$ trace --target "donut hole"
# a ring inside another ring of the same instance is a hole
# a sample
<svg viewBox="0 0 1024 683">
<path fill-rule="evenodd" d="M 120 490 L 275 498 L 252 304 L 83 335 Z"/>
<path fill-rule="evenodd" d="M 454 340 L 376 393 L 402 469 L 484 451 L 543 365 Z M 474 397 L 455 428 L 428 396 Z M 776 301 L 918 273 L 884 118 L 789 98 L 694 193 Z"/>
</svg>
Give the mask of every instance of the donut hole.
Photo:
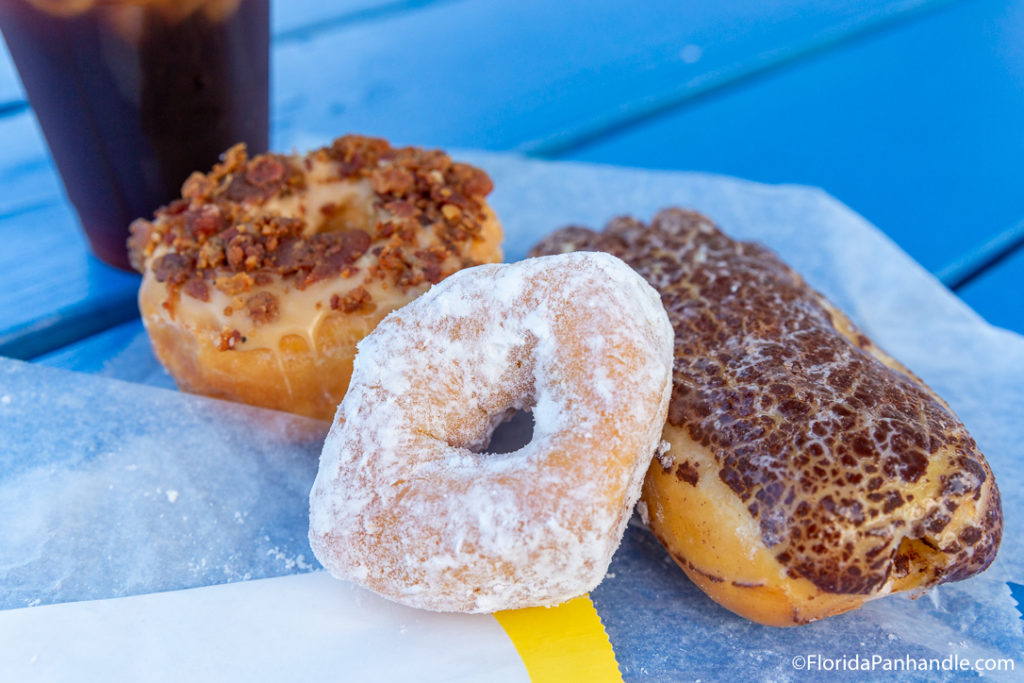
<svg viewBox="0 0 1024 683">
<path fill-rule="evenodd" d="M 484 456 L 510 454 L 522 449 L 534 440 L 535 425 L 533 411 L 537 404 L 539 383 L 535 373 L 535 360 L 532 356 L 536 342 L 533 334 L 526 334 L 518 343 L 511 346 L 500 345 L 495 349 L 482 343 L 471 358 L 448 358 L 443 361 L 457 370 L 454 378 L 442 392 L 450 398 L 445 408 L 438 414 L 430 432 L 451 447 Z M 484 334 L 466 329 L 478 321 L 459 319 L 457 332 L 459 336 Z M 461 347 L 457 347 L 455 357 L 463 353 Z M 478 387 L 489 387 L 485 392 Z"/>
<path fill-rule="evenodd" d="M 371 217 L 368 211 L 352 202 L 348 202 L 336 207 L 333 212 L 319 227 L 318 232 L 322 233 L 358 230 L 366 230 L 371 223 Z"/>
<path fill-rule="evenodd" d="M 319 216 L 321 220 L 315 227 L 315 232 L 322 233 L 341 231 L 361 230 L 368 231 L 376 224 L 375 211 L 373 204 L 373 192 L 368 182 L 348 183 L 332 183 L 330 192 L 311 197 L 310 206 L 312 216 Z"/>
<path fill-rule="evenodd" d="M 489 439 L 478 452 L 497 455 L 514 452 L 524 447 L 533 440 L 534 426 L 533 414 L 531 409 L 522 409 L 515 411 L 495 428 Z"/>
</svg>

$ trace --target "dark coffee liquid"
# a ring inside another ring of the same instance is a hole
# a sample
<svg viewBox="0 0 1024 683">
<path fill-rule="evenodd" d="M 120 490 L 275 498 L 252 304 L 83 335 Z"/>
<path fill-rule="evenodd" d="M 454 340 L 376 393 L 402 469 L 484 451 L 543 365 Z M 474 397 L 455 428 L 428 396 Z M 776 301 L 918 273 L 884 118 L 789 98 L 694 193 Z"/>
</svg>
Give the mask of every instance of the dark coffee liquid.
<svg viewBox="0 0 1024 683">
<path fill-rule="evenodd" d="M 265 151 L 268 143 L 268 0 L 243 0 L 228 17 L 213 19 L 202 7 L 181 19 L 170 19 L 157 7 L 138 2 L 100 2 L 86 12 L 68 17 L 54 16 L 37 9 L 24 0 L 0 0 L 0 25 L 69 194 L 96 254 L 107 263 L 128 269 L 125 243 L 129 223 L 180 195 L 181 183 L 195 170 L 207 171 L 228 147 L 244 141 L 253 153 Z"/>
</svg>

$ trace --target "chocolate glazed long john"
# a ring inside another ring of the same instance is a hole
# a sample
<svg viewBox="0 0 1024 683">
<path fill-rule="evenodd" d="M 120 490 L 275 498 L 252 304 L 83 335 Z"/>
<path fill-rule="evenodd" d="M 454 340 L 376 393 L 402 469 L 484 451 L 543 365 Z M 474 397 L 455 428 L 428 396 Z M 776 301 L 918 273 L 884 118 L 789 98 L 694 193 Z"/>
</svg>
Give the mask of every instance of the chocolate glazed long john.
<svg viewBox="0 0 1024 683">
<path fill-rule="evenodd" d="M 629 218 L 613 219 L 602 233 L 572 226 L 552 234 L 533 249 L 533 255 L 582 250 L 610 252 L 626 261 L 659 291 L 676 333 L 673 394 L 664 435 L 671 447 L 652 464 L 646 478 L 641 509 L 649 526 L 687 575 L 716 601 L 736 613 L 760 623 L 783 626 L 805 623 L 854 609 L 869 600 L 902 590 L 921 592 L 940 583 L 965 579 L 987 568 L 995 556 L 1003 532 L 1000 496 L 988 463 L 949 406 L 913 374 L 871 342 L 848 319 L 766 248 L 729 239 L 701 214 L 671 208 L 658 214 L 648 226 Z"/>
</svg>

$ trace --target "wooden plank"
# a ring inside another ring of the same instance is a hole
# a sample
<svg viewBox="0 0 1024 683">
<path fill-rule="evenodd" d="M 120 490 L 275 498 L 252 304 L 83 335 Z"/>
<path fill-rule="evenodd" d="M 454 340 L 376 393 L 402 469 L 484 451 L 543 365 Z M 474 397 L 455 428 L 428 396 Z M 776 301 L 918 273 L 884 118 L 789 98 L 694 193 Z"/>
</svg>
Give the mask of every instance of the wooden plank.
<svg viewBox="0 0 1024 683">
<path fill-rule="evenodd" d="M 5 41 L 0 37 L 0 139 L 6 143 L 0 163 L 0 216 L 43 203 L 62 200 L 60 182 L 35 118 L 27 107 L 25 94 Z M 416 8 L 440 0 L 342 0 L 326 6 L 319 0 L 291 0 L 287 2 L 274 1 L 272 7 L 272 29 L 277 42 L 299 41 L 322 30 L 336 30 L 338 26 L 376 19 Z"/>
<path fill-rule="evenodd" d="M 778 0 L 752 5 L 744 0 L 728 0 L 712 5 L 653 0 L 641 12 L 620 3 L 551 3 L 540 0 L 465 0 L 383 15 L 376 20 L 333 24 L 300 40 L 299 33 L 275 46 L 273 65 L 273 145 L 278 148 L 306 148 L 349 130 L 386 135 L 399 142 L 502 149 L 543 137 L 626 102 L 653 96 L 680 81 L 753 59 L 827 32 L 855 30 L 928 5 L 930 0 Z M 15 130 L 20 153 L 0 158 L 0 176 L 13 182 L 0 184 L 0 214 L 12 217 L 0 230 L 19 231 L 31 227 L 16 218 L 26 210 L 46 202 L 60 203 L 59 183 L 28 111 L 2 122 Z M 114 303 L 115 320 L 123 315 L 123 291 L 106 291 L 107 278 L 91 282 L 81 241 L 59 244 L 60 253 L 40 255 L 34 266 L 53 279 L 50 296 L 35 310 L 36 319 L 56 321 L 44 327 L 55 340 L 57 328 L 78 318 L 57 314 L 73 303 L 95 305 L 94 315 Z M 0 332 L 35 329 L 19 309 Z M 0 297 L 0 316 L 18 303 Z M 31 345 L 17 349 L 19 355 L 41 350 Z M 64 334 L 85 334 L 71 325 Z"/>
<path fill-rule="evenodd" d="M 990 323 L 1024 335 L 1024 248 L 1021 248 L 992 268 L 977 277 L 958 291 L 962 299 L 971 306 Z"/>
<path fill-rule="evenodd" d="M 1024 219 L 1021 222 L 999 233 L 973 250 L 962 255 L 948 264 L 936 274 L 942 282 L 955 291 L 959 290 L 989 269 L 993 267 L 1018 249 L 1024 248 Z"/>
<path fill-rule="evenodd" d="M 1019 27 L 1024 24 L 1024 1 L 987 0 L 952 6 L 913 23 L 851 44 L 731 90 L 712 94 L 677 111 L 637 125 L 565 155 L 574 159 L 661 168 L 684 168 L 725 173 L 767 182 L 795 182 L 820 186 L 861 213 L 934 273 L 976 249 L 1024 214 L 1024 195 L 1020 188 L 1020 159 L 1024 157 L 1024 45 L 1019 39 Z"/>
<path fill-rule="evenodd" d="M 438 0 L 337 0 L 327 4 L 321 0 L 272 0 L 271 29 L 276 38 L 296 38 L 314 33 L 320 28 L 328 28 L 347 23 L 370 20 L 433 3 Z M 25 94 L 5 42 L 0 38 L 0 115 L 17 103 L 24 102 Z"/>
<path fill-rule="evenodd" d="M 0 39 L 0 114 L 25 101 L 25 94 L 15 69 L 9 52 L 4 41 Z"/>
<path fill-rule="evenodd" d="M 553 135 L 632 102 L 654 98 L 681 83 L 740 64 L 761 62 L 765 56 L 826 34 L 857 31 L 904 13 L 913 13 L 940 0 L 797 0 L 776 0 L 752 6 L 743 0 L 725 0 L 712 7 L 697 3 L 681 7 L 670 0 L 653 0 L 642 13 L 619 3 L 563 3 L 468 0 L 409 10 L 410 0 L 353 0 L 323 11 L 321 24 L 329 29 L 313 32 L 307 41 L 298 38 L 313 22 L 317 8 L 311 0 L 276 4 L 274 22 L 279 31 L 294 36 L 275 45 L 272 80 L 273 146 L 284 149 L 308 147 L 347 131 L 369 132 L 411 143 L 496 149 L 512 148 Z M 374 21 L 336 23 L 340 19 L 400 5 L 408 10 Z M 0 214 L 23 205 L 23 193 L 0 185 Z M 50 164 L 43 139 L 35 132 L 21 144 L 34 145 L 39 165 Z M 38 194 L 56 187 L 52 177 L 42 174 Z M 11 174 L 6 156 L 0 158 L 0 178 Z"/>
<path fill-rule="evenodd" d="M 0 237 L 6 248 L 0 262 L 7 282 L 17 283 L 0 295 L 0 354 L 25 359 L 83 338 L 95 339 L 94 333 L 138 315 L 135 303 L 136 277 L 113 270 L 90 257 L 74 216 L 65 201 L 59 179 L 34 116 L 26 109 L 4 117 L 5 102 L 22 100 L 24 94 L 5 45 L 0 40 L 0 139 L 5 143 L 0 168 Z M 297 33 L 323 19 L 336 24 L 343 19 L 370 16 L 375 7 L 383 12 L 403 10 L 407 4 L 376 0 L 351 0 L 333 5 L 325 17 L 323 3 L 301 0 L 287 3 L 275 3 L 274 31 Z M 108 346 L 112 340 L 104 338 L 101 343 Z"/>
<path fill-rule="evenodd" d="M 275 82 L 275 112 L 281 133 L 277 141 L 282 147 L 301 146 L 350 130 L 381 134 L 404 142 L 507 150 L 546 137 L 634 101 L 654 97 L 702 74 L 761 59 L 766 54 L 795 45 L 838 27 L 851 31 L 930 4 L 925 2 L 775 0 L 762 3 L 728 0 L 711 4 L 650 0 L 639 13 L 632 4 L 525 0 L 498 0 L 490 2 L 464 2 L 405 13 L 385 22 L 365 24 L 317 36 L 315 40 L 280 46 L 275 55 L 277 78 Z"/>
<path fill-rule="evenodd" d="M 3 143 L 3 153 L 0 162 L 0 218 L 10 217 L 29 208 L 47 205 L 55 206 L 65 201 L 61 182 L 49 154 L 36 118 L 29 110 L 15 116 L 0 118 L 0 139 Z M 5 221 L 0 229 L 17 230 L 16 224 Z"/>
<path fill-rule="evenodd" d="M 85 240 L 70 209 L 64 203 L 38 208 L 0 219 L 0 242 L 5 246 L 0 252 L 0 270 L 5 285 L 0 293 L 0 316 L 3 320 L 0 336 L 0 355 L 18 358 L 30 358 L 137 316 L 135 300 L 139 278 L 105 265 L 86 253 Z"/>
</svg>

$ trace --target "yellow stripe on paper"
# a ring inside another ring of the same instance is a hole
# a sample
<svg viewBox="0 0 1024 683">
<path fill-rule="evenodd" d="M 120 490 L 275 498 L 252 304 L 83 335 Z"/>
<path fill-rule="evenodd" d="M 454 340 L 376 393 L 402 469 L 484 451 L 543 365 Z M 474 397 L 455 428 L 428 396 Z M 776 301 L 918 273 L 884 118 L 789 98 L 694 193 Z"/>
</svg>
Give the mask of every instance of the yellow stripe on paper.
<svg viewBox="0 0 1024 683">
<path fill-rule="evenodd" d="M 576 680 L 598 682 L 622 682 L 614 652 L 597 612 L 587 594 L 552 608 L 539 607 L 499 612 L 493 614 L 509 637 L 523 661 L 533 683 L 558 682 Z"/>
</svg>

